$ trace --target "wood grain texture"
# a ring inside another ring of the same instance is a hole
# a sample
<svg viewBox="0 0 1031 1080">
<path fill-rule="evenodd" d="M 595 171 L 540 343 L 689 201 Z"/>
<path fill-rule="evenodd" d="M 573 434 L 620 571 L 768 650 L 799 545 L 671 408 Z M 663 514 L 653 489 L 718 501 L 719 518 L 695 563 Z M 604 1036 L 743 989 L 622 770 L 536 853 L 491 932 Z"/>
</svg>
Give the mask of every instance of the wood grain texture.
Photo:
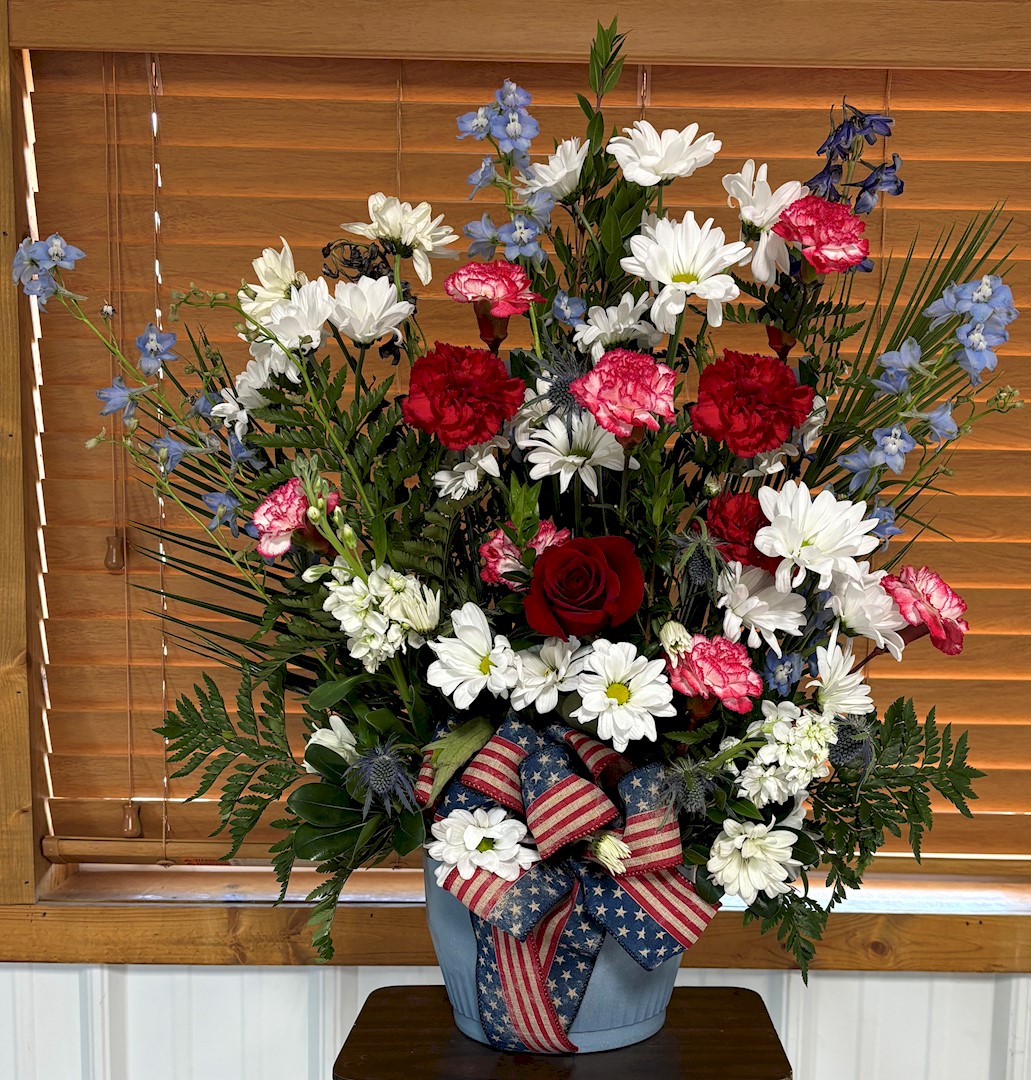
<svg viewBox="0 0 1031 1080">
<path fill-rule="evenodd" d="M 334 1080 L 399 1080 L 413 1076 L 430 1080 L 595 1080 L 625 1080 L 636 1077 L 693 1075 L 706 1080 L 791 1080 L 792 1071 L 763 1000 L 754 990 L 729 987 L 675 988 L 661 1032 L 637 1045 L 599 1054 L 554 1056 L 500 1053 L 467 1038 L 456 1030 L 446 992 L 441 986 L 404 986 L 379 988 L 368 997 L 332 1069 Z M 408 1017 L 405 1039 L 397 1039 L 398 1017 Z M 734 1049 L 729 1054 L 727 1044 L 732 1038 Z"/>
<path fill-rule="evenodd" d="M 285 904 L 277 908 L 255 904 L 42 904 L 0 907 L 0 961 L 226 965 L 313 964 L 307 906 Z M 1031 919 L 1024 915 L 837 914 L 833 916 L 813 967 L 823 970 L 1008 972 L 1031 972 Z M 336 964 L 355 965 L 409 964 L 432 967 L 436 962 L 421 905 L 342 905 L 335 924 Z M 757 926 L 743 927 L 739 913 L 721 911 L 683 962 L 692 967 L 771 968 L 788 969 L 794 966 L 771 935 L 760 936 Z"/>
<path fill-rule="evenodd" d="M 808 0 L 785 0 L 757 5 L 751 0 L 727 0 L 717 5 L 665 3 L 646 10 L 632 0 L 613 0 L 602 9 L 592 0 L 565 0 L 553 30 L 504 43 L 506 53 L 514 58 L 545 61 L 580 60 L 586 53 L 598 19 L 619 16 L 621 28 L 634 30 L 628 48 L 631 59 L 642 62 L 752 64 L 790 62 L 800 65 L 923 68 L 1026 68 L 1031 54 L 1031 30 L 1019 0 L 988 0 L 978 5 L 978 34 L 970 34 L 966 18 L 970 8 L 957 0 L 868 0 L 863 12 L 870 25 L 891 26 L 891 34 L 855 34 L 850 12 L 830 8 L 816 19 Z M 182 0 L 171 7 L 156 0 L 62 0 L 61 5 L 41 6 L 29 0 L 9 0 L 12 42 L 17 48 L 332 56 L 366 56 L 371 43 L 381 55 L 475 59 L 496 59 L 499 44 L 493 35 L 483 33 L 482 8 L 466 0 L 402 0 L 391 7 L 390 21 L 404 33 L 383 34 L 383 6 L 375 0 L 347 0 L 335 7 L 332 19 L 318 0 L 296 0 L 287 18 L 278 0 L 256 0 L 243 6 L 232 0 Z M 741 26 L 755 26 L 759 16 L 762 37 L 741 33 Z"/>
</svg>

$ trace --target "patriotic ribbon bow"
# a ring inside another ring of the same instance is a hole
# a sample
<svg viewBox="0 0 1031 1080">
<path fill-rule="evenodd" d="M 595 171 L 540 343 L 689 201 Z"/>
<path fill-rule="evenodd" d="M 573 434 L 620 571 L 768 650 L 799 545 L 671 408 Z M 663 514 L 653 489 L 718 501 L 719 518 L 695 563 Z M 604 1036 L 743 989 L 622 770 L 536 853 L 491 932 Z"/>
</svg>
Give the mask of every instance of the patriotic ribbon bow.
<svg viewBox="0 0 1031 1080">
<path fill-rule="evenodd" d="M 543 859 L 509 882 L 481 868 L 466 880 L 454 868 L 442 884 L 470 910 L 477 943 L 477 980 L 480 1021 L 489 1042 L 497 1049 L 546 1053 L 575 1052 L 569 1034 L 606 934 L 613 937 L 640 966 L 650 971 L 693 945 L 717 910 L 702 900 L 678 867 L 683 863 L 679 827 L 660 804 L 661 764 L 635 768 L 623 755 L 588 735 L 556 723 L 543 734 L 512 715 L 444 791 L 436 812 L 438 820 L 459 808 L 470 810 L 500 805 L 524 818 Z M 598 865 L 573 853 L 562 859 L 558 853 L 605 827 L 618 834 L 631 853 L 615 877 Z M 424 804 L 428 801 L 432 772 L 431 754 L 427 753 L 415 792 Z"/>
</svg>

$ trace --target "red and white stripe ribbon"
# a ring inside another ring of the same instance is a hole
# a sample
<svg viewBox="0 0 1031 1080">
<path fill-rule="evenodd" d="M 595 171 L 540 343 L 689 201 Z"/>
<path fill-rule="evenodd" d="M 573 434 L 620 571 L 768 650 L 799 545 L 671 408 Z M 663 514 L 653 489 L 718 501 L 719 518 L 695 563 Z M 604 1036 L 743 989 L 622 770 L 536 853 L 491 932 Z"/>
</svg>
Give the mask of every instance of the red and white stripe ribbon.
<svg viewBox="0 0 1031 1080">
<path fill-rule="evenodd" d="M 691 948 L 718 910 L 699 897 L 692 884 L 681 874 L 673 870 L 662 870 L 654 873 L 632 878 L 621 876 L 617 879 L 622 889 L 685 948 Z"/>
</svg>

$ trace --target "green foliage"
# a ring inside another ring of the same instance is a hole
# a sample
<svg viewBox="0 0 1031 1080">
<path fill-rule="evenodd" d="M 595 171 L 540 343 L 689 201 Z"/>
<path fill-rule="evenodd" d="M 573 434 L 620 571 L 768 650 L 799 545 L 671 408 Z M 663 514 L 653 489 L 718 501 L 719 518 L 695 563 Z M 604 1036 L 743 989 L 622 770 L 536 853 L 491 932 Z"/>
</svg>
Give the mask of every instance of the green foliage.
<svg viewBox="0 0 1031 1080">
<path fill-rule="evenodd" d="M 815 955 L 816 945 L 821 939 L 828 920 L 828 911 L 808 895 L 790 892 L 771 900 L 763 898 L 744 914 L 745 925 L 759 919 L 761 933 L 776 932 L 777 939 L 788 954 L 795 960 L 806 984 L 810 965 Z"/>
<path fill-rule="evenodd" d="M 435 800 L 451 777 L 482 748 L 494 733 L 494 726 L 484 717 L 476 717 L 453 729 L 440 739 L 428 745 L 433 752 L 432 761 L 434 773 L 430 802 Z"/>
</svg>

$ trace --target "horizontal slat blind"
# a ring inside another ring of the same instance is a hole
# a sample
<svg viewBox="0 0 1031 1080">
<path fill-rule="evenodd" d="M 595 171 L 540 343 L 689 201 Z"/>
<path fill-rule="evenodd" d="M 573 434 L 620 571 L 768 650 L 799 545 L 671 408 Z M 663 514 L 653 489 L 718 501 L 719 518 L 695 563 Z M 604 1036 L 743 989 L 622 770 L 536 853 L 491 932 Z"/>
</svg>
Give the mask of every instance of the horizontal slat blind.
<svg viewBox="0 0 1031 1080">
<path fill-rule="evenodd" d="M 483 148 L 454 138 L 454 117 L 484 101 L 505 76 L 533 90 L 542 146 L 581 129 L 574 95 L 587 81 L 580 65 L 98 54 L 48 52 L 33 55 L 38 216 L 43 233 L 56 229 L 90 253 L 75 274 L 85 293 L 117 304 L 122 341 L 129 343 L 176 286 L 233 288 L 261 247 L 287 236 L 301 268 L 315 274 L 340 221 L 365 219 L 365 197 L 377 190 L 430 201 L 457 231 L 492 200 L 468 204 L 466 181 Z M 67 318 L 47 316 L 42 344 L 49 668 L 50 807 L 56 836 L 117 839 L 122 833 L 122 800 L 142 800 L 142 839 L 174 842 L 201 840 L 215 823 L 211 803 L 182 804 L 193 781 L 168 781 L 162 741 L 152 732 L 166 702 L 199 678 L 202 662 L 167 637 L 150 614 L 156 598 L 126 585 L 157 586 L 161 569 L 130 552 L 124 575 L 103 569 L 106 538 L 121 520 L 157 523 L 161 515 L 147 487 L 121 478 L 107 450 L 85 453 L 81 441 L 99 428 L 94 392 L 110 375 L 103 353 Z M 1003 73 L 806 69 L 628 66 L 605 114 L 620 127 L 644 115 L 659 127 L 697 122 L 725 144 L 715 164 L 667 193 L 674 215 L 690 207 L 736 232 L 719 179 L 748 156 L 768 160 L 775 182 L 812 175 L 830 103 L 842 97 L 869 109 L 889 108 L 898 121 L 892 147 L 904 157 L 905 195 L 872 216 L 868 229 L 875 257 L 905 248 L 916 231 L 918 256 L 925 257 L 940 230 L 1005 197 L 1015 251 L 1011 282 L 1019 304 L 1030 291 L 1031 184 L 1022 133 L 1031 110 L 1031 75 Z M 1023 598 L 1031 595 L 1031 413 L 988 418 L 953 457 L 955 496 L 938 502 L 936 524 L 955 544 L 925 533 L 908 558 L 934 566 L 968 598 L 973 632 L 961 659 L 946 659 L 922 642 L 911 649 L 903 667 L 879 660 L 870 673 L 881 704 L 904 693 L 970 732 L 974 763 L 988 771 L 973 824 L 945 811 L 925 848 L 932 853 L 1030 855 L 1031 771 L 1031 662 Z M 430 340 L 476 341 L 470 312 L 445 299 L 440 286 L 448 264 L 437 262 L 433 284 L 420 292 L 420 314 Z M 1001 355 L 1003 382 L 1031 385 L 1031 339 L 1024 317 Z M 200 320 L 238 369 L 246 357 L 224 312 Z M 755 328 L 725 327 L 717 343 L 758 352 L 765 345 Z M 166 570 L 166 584 L 201 594 L 203 588 Z M 194 528 L 169 509 L 163 517 L 169 527 Z M 510 344 L 526 344 L 525 333 L 514 323 Z M 877 272 L 856 286 L 869 297 Z M 215 670 L 215 680 L 231 691 L 232 677 Z"/>
</svg>

